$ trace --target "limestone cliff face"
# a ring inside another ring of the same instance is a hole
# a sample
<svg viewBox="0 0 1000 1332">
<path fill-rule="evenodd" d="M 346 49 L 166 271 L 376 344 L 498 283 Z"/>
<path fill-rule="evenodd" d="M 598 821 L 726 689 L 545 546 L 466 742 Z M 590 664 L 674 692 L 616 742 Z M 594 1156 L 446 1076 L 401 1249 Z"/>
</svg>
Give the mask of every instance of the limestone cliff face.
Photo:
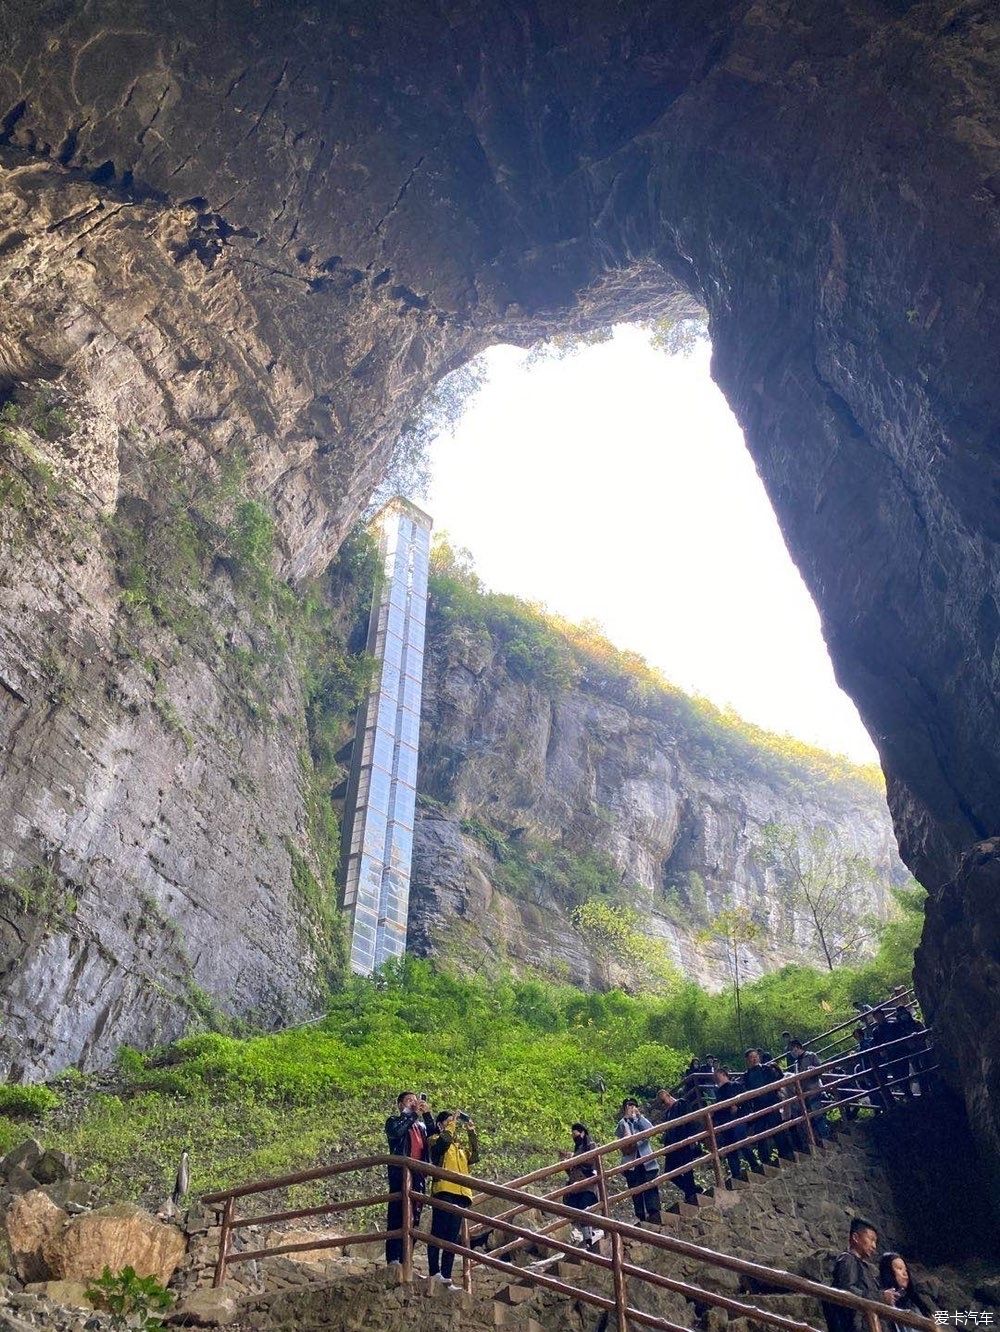
<svg viewBox="0 0 1000 1332">
<path fill-rule="evenodd" d="M 511 889 L 489 842 L 492 829 L 514 848 L 536 842 L 577 855 L 604 855 L 625 896 L 638 910 L 646 932 L 662 941 L 667 955 L 683 972 L 712 987 L 730 980 L 724 954 L 694 937 L 722 909 L 745 906 L 763 932 L 740 953 L 746 976 L 792 961 L 820 961 L 817 941 L 787 879 L 762 854 L 765 824 L 778 824 L 805 840 L 815 828 L 830 828 L 845 855 L 861 855 L 877 873 L 861 894 L 864 911 L 885 916 L 891 885 L 904 879 L 883 794 L 863 779 L 827 777 L 735 740 L 710 752 L 695 725 L 643 714 L 587 679 L 553 692 L 512 675 L 500 646 L 482 628 L 446 622 L 432 601 L 429 622 L 419 810 L 411 901 L 411 946 L 474 970 L 502 959 L 591 986 L 606 983 L 604 970 L 570 920 L 573 899 L 547 883 L 544 870 Z M 615 980 L 635 983 L 626 970 L 614 968 Z"/>
<path fill-rule="evenodd" d="M 988 892 L 991 871 L 962 855 L 1000 832 L 996 459 L 1000 131 L 997 8 L 990 0 L 723 0 L 433 2 L 272 0 L 194 5 L 186 0 L 9 0 L 0 11 L 0 391 L 53 382 L 80 403 L 77 462 L 103 511 L 144 494 L 131 465 L 134 426 L 209 476 L 230 455 L 247 456 L 251 489 L 278 521 L 280 567 L 295 578 L 323 568 L 380 474 L 399 426 L 439 376 L 488 343 L 655 312 L 681 286 L 709 310 L 717 378 L 740 421 L 793 555 L 817 602 L 840 681 L 858 702 L 887 770 L 890 805 L 906 863 L 940 900 L 930 927 L 973 939 L 977 875 Z M 155 847 L 145 773 L 183 810 L 184 831 L 247 825 L 247 805 L 306 817 L 286 742 L 243 738 L 263 767 L 254 802 L 222 780 L 206 804 L 170 725 L 151 724 L 136 737 L 118 705 L 102 702 L 110 669 L 109 550 L 97 542 L 73 571 L 68 540 L 23 557 L 5 545 L 4 725 L 0 828 L 5 869 L 37 866 L 44 831 L 109 859 L 93 920 L 112 914 L 132 856 Z M 205 898 L 189 924 L 216 941 L 198 979 L 230 1003 L 223 915 L 260 922 L 272 902 L 246 836 L 220 901 Z M 930 950 L 919 979 L 971 1101 L 985 1105 L 984 1062 L 968 1052 L 981 1015 Z M 142 800 L 125 799 L 97 765 L 75 766 L 119 727 L 143 754 Z M 47 723 L 46 651 L 81 662 L 78 709 L 105 716 L 100 734 L 62 710 Z M 174 879 L 192 901 L 220 850 L 207 829 Z M 111 1038 L 103 1004 L 78 1003 L 77 1046 Z M 286 1004 L 302 1002 L 296 962 L 272 979 Z M 161 1012 L 159 968 L 146 999 L 123 1008 Z M 29 952 L 14 952 L 5 988 L 15 986 Z M 301 733 L 301 707 L 291 706 L 287 735 Z M 24 1030 L 44 1045 L 40 1014 Z"/>
</svg>

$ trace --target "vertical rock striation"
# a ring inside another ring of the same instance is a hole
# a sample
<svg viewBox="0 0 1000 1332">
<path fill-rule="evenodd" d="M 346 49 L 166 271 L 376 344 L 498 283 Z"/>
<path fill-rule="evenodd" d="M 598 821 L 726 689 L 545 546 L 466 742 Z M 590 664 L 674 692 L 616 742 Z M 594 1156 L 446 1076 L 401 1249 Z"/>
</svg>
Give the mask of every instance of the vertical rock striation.
<svg viewBox="0 0 1000 1332">
<path fill-rule="evenodd" d="M 760 927 L 761 937 L 741 950 L 741 967 L 747 978 L 794 960 L 822 965 L 821 948 L 785 867 L 768 863 L 766 825 L 776 824 L 805 846 L 816 829 L 828 829 L 841 861 L 859 855 L 875 873 L 858 891 L 858 910 L 885 918 L 890 887 L 906 878 L 897 854 L 883 791 L 859 770 L 823 771 L 803 758 L 789 758 L 706 717 L 681 695 L 672 701 L 630 697 L 626 684 L 586 675 L 553 690 L 510 669 L 503 642 L 468 623 L 452 620 L 433 599 L 430 606 L 420 785 L 423 796 L 416 833 L 409 945 L 465 969 L 512 963 L 587 986 L 607 983 L 606 968 L 571 922 L 572 908 L 594 894 L 620 895 L 637 912 L 643 931 L 661 942 L 670 963 L 712 988 L 731 981 L 724 951 L 698 942 L 697 935 L 724 909 L 743 907 Z M 612 965 L 614 980 L 635 985 L 629 966 Z"/>
</svg>

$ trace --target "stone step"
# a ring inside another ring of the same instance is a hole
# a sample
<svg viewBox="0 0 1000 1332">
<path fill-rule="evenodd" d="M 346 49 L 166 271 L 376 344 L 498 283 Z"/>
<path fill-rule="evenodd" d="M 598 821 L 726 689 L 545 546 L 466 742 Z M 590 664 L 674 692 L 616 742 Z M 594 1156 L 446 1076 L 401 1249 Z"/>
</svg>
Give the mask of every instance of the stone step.
<svg viewBox="0 0 1000 1332">
<path fill-rule="evenodd" d="M 592 1270 L 589 1264 L 585 1264 L 583 1261 L 568 1257 L 559 1259 L 551 1268 L 547 1269 L 547 1274 L 563 1280 L 578 1281 L 582 1270 Z"/>
<path fill-rule="evenodd" d="M 461 1288 L 460 1281 L 452 1283 L 457 1288 L 451 1289 L 442 1282 L 436 1279 L 427 1278 L 424 1282 L 424 1292 L 427 1298 L 453 1300 L 465 1293 Z"/>
<path fill-rule="evenodd" d="M 495 1293 L 493 1298 L 495 1303 L 510 1306 L 519 1305 L 532 1298 L 537 1288 L 530 1285 L 512 1283 Z"/>
</svg>

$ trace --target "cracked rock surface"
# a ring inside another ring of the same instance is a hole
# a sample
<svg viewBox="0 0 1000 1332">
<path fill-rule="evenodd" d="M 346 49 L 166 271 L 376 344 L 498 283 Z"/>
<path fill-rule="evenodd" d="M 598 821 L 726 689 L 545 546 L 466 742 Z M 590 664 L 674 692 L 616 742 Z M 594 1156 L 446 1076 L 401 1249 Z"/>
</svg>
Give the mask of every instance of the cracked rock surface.
<svg viewBox="0 0 1000 1332">
<path fill-rule="evenodd" d="M 824 966 L 818 939 L 784 872 L 768 868 L 761 850 L 767 823 L 792 830 L 801 845 L 817 827 L 832 829 L 838 860 L 858 854 L 876 873 L 858 889 L 858 911 L 883 919 L 889 906 L 889 885 L 905 882 L 882 791 L 856 774 L 838 779 L 797 764 L 769 761 L 767 751 L 706 738 L 690 715 L 649 708 L 585 674 L 571 686 L 550 690 L 522 679 L 506 665 L 503 646 L 472 626 L 451 624 L 431 599 L 427 622 L 420 787 L 411 888 L 408 948 L 441 957 L 458 970 L 525 965 L 581 985 L 635 984 L 631 968 L 604 968 L 570 920 L 572 901 L 537 872 L 530 892 L 519 891 L 487 844 L 493 829 L 505 840 L 502 856 L 538 845 L 577 856 L 605 856 L 610 884 L 624 884 L 645 932 L 658 940 L 677 969 L 712 989 L 731 983 L 725 954 L 696 938 L 714 916 L 731 905 L 742 907 L 766 927 L 762 938 L 743 948 L 741 965 L 753 976 L 795 961 Z"/>
</svg>

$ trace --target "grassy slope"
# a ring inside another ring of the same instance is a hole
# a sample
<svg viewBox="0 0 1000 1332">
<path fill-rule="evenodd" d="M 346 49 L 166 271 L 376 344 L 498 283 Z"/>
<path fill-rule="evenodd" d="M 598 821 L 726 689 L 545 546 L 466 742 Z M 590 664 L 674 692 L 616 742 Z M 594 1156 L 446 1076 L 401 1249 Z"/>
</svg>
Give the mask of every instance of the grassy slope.
<svg viewBox="0 0 1000 1332">
<path fill-rule="evenodd" d="M 0 1151 L 32 1132 L 76 1155 L 85 1174 L 103 1185 L 108 1196 L 160 1202 L 168 1193 L 182 1146 L 191 1149 L 193 1193 L 383 1148 L 382 1123 L 399 1089 L 428 1090 L 435 1105 L 467 1108 L 483 1130 L 484 1172 L 502 1179 L 551 1159 L 554 1149 L 567 1143 L 569 1122 L 582 1117 L 600 1138 L 610 1137 L 621 1096 L 675 1082 L 691 1051 L 739 1058 L 730 994 L 708 995 L 689 982 L 656 998 L 592 993 L 533 981 L 512 983 L 457 979 L 409 959 L 401 968 L 373 981 L 350 980 L 335 997 L 324 1022 L 274 1034 L 238 1038 L 211 1032 L 195 1035 L 147 1057 L 125 1050 L 112 1078 L 67 1077 L 53 1085 L 62 1102 L 34 1123 L 0 1114 Z M 789 967 L 744 989 L 746 1038 L 773 1046 L 784 1027 L 807 1035 L 827 1028 L 850 1011 L 851 1000 L 883 998 L 891 985 L 907 978 L 922 916 L 919 890 L 905 902 L 900 919 L 886 930 L 875 961 L 831 974 Z"/>
</svg>

